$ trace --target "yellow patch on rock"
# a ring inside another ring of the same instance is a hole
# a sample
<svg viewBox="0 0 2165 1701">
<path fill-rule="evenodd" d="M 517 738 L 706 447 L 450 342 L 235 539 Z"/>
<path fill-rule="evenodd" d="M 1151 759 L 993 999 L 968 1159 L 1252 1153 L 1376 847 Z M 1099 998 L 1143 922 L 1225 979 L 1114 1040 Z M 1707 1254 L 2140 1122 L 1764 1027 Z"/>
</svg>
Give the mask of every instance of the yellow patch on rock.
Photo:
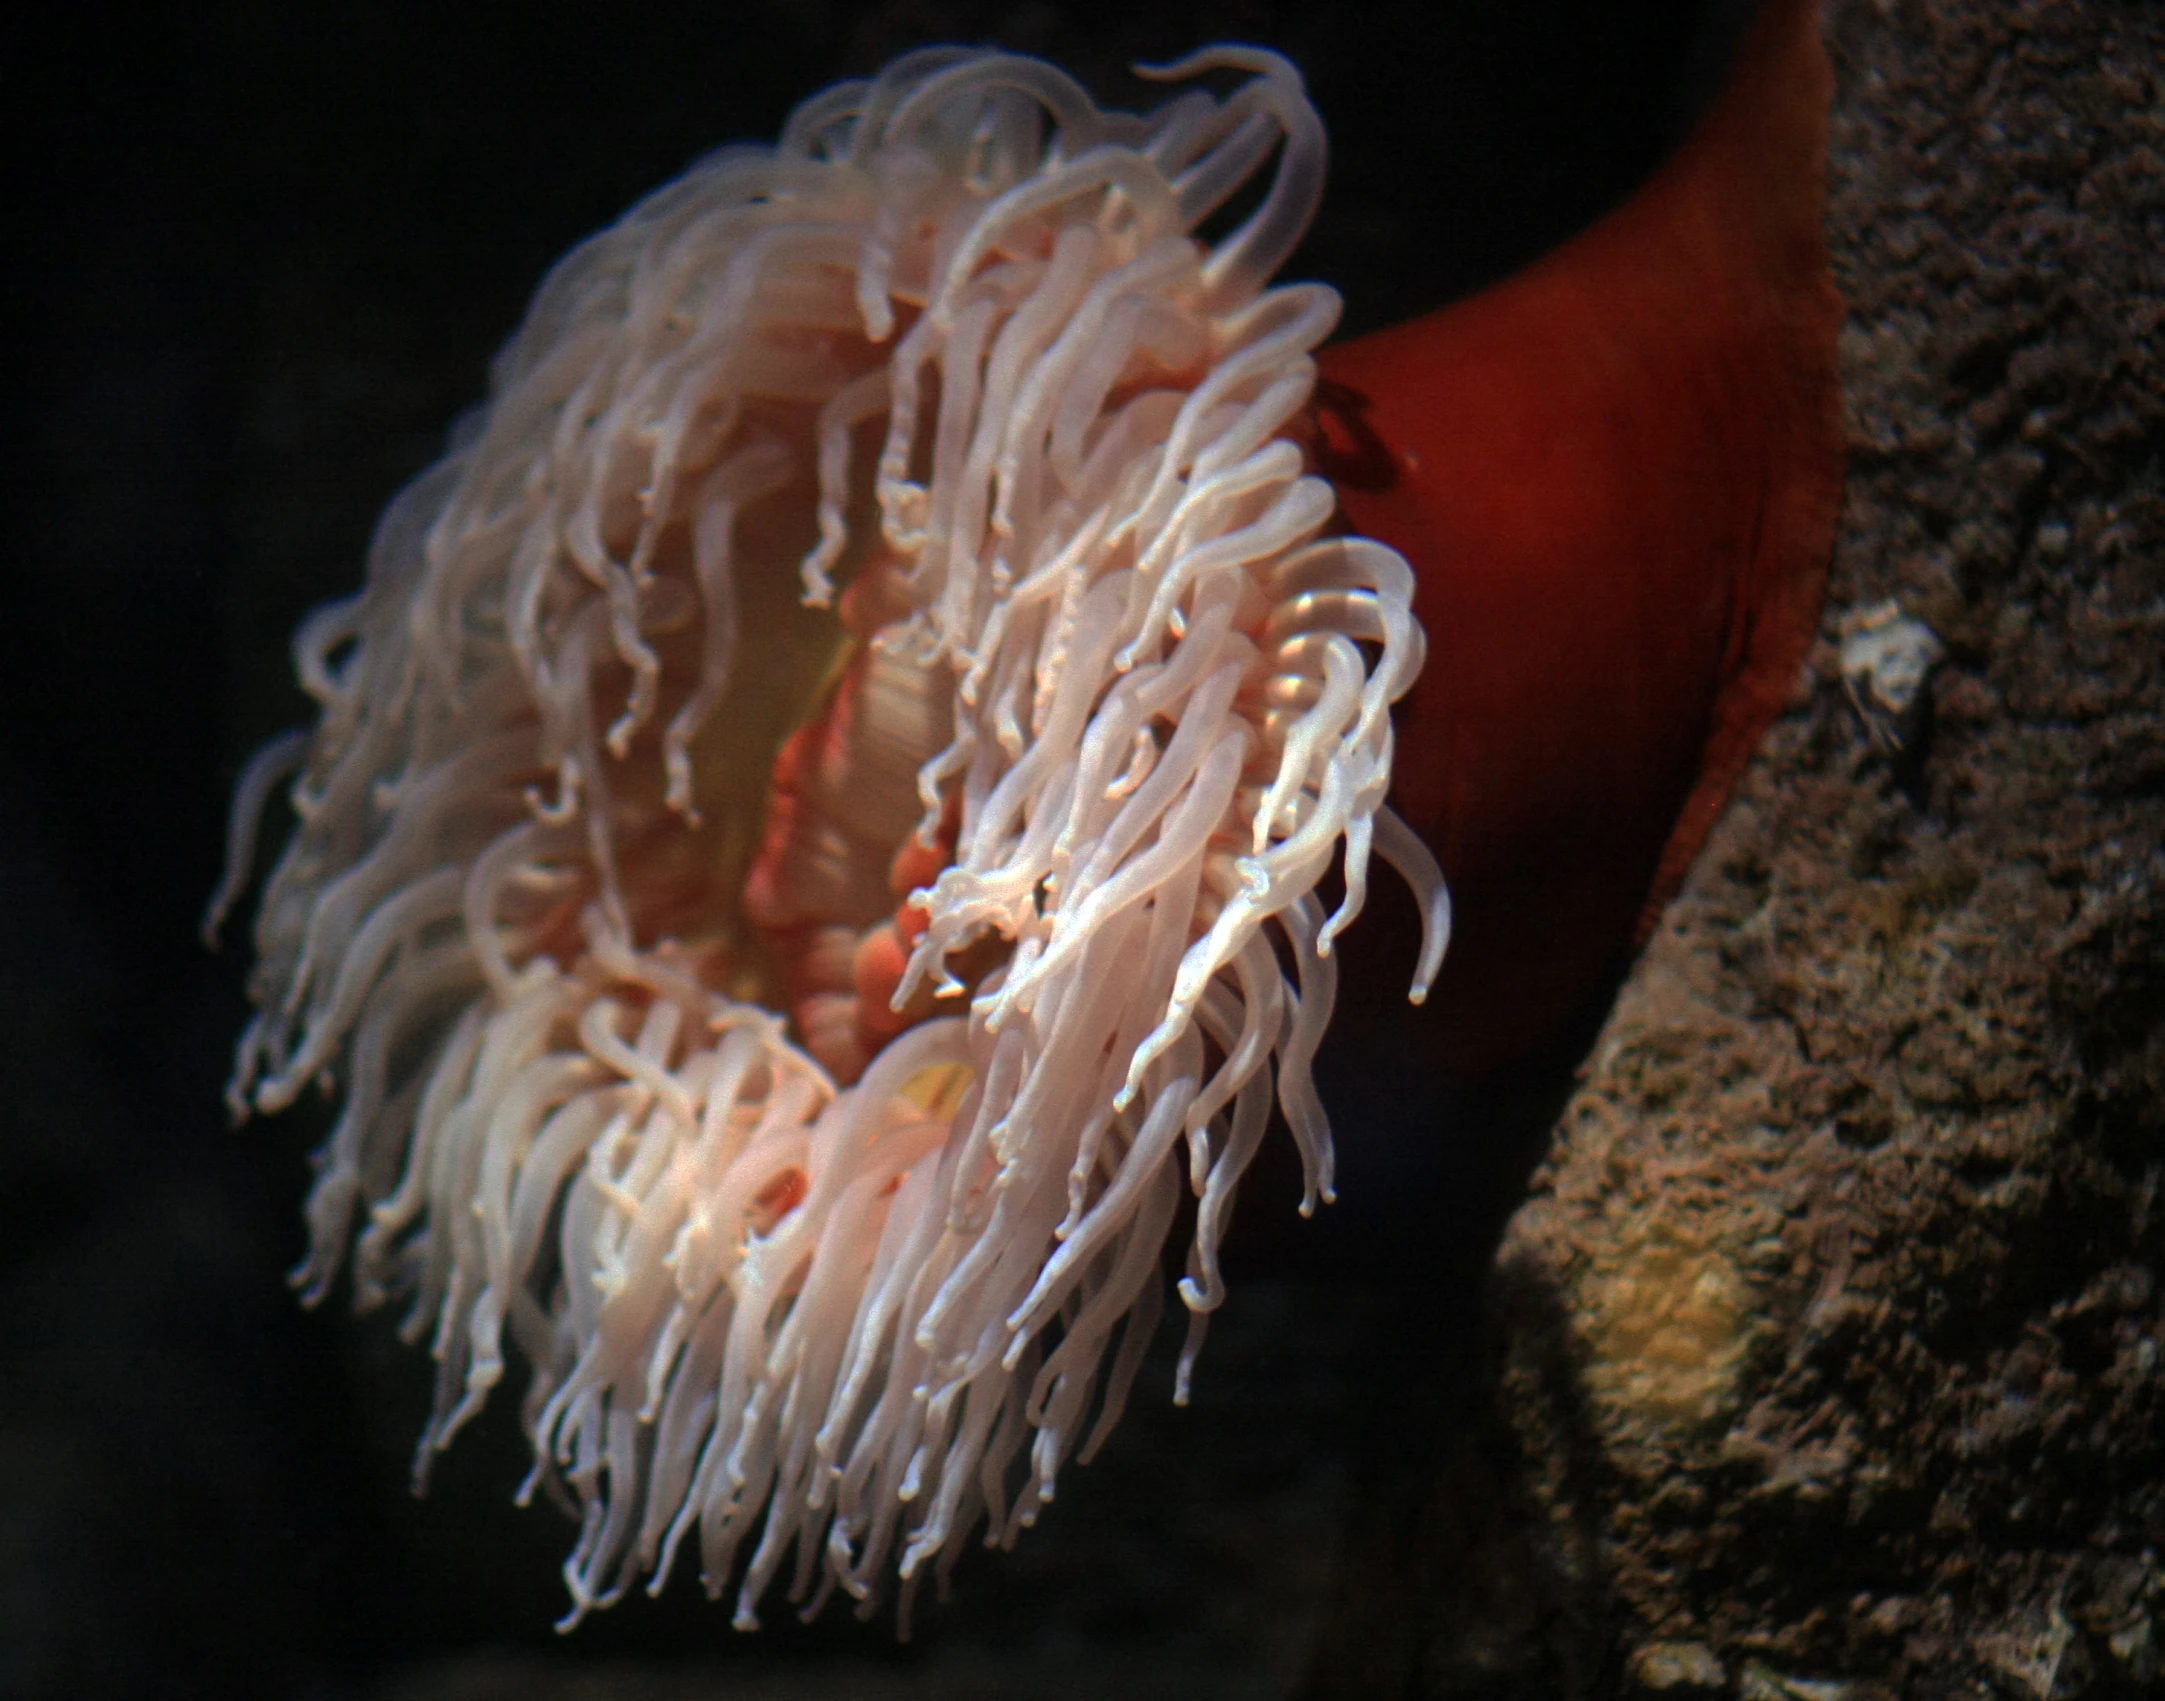
<svg viewBox="0 0 2165 1701">
<path fill-rule="evenodd" d="M 1581 1277 L 1580 1298 L 1588 1355 L 1584 1379 L 1591 1395 L 1621 1418 L 1673 1429 L 1699 1429 L 1724 1417 L 1758 1329 L 1758 1306 L 1749 1279 L 1722 1248 L 1679 1232 L 1675 1224 L 1659 1224 L 1623 1239 L 1615 1256 Z"/>
</svg>

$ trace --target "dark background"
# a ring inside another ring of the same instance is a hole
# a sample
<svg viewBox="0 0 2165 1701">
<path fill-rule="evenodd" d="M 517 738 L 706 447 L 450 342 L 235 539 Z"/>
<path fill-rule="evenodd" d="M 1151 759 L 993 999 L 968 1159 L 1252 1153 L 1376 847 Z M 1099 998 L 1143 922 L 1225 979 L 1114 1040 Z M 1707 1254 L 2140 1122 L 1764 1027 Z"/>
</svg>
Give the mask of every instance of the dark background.
<svg viewBox="0 0 2165 1701">
<path fill-rule="evenodd" d="M 1700 0 L 1637 4 L 958 4 L 945 0 L 617 6 L 229 4 L 171 8 L 163 19 L 62 6 L 0 48 L 9 183 L 0 441 L 0 1696 L 549 1694 L 580 1672 L 722 1669 L 758 1693 L 893 1692 L 1282 1694 L 1349 1689 L 1348 1643 L 1388 1654 L 1401 1493 L 1450 1428 L 1468 1294 L 1524 1158 L 1481 1144 L 1486 1109 L 1445 1105 L 1380 1017 L 1334 1042 L 1343 1203 L 1316 1225 L 1266 1230 L 1205 1357 L 1193 1411 L 1172 1413 L 1155 1362 L 1119 1438 L 1014 1555 L 965 1561 L 952 1609 L 925 1611 L 909 1648 L 838 1613 L 806 1632 L 777 1607 L 762 1639 L 736 1638 L 687 1576 L 556 1641 L 564 1526 L 507 1504 L 524 1465 L 508 1405 L 448 1459 L 426 1504 L 403 1492 L 427 1368 L 377 1320 L 301 1312 L 278 1275 L 298 1257 L 309 1114 L 229 1132 L 220 1105 L 245 953 L 204 954 L 194 928 L 219 862 L 227 788 L 251 747 L 304 715 L 284 640 L 308 606 L 352 587 L 377 509 L 431 458 L 551 259 L 717 142 L 772 134 L 797 99 L 932 39 L 993 40 L 1061 61 L 1108 101 L 1148 101 L 1121 67 L 1230 37 L 1277 45 L 1301 63 L 1334 140 L 1325 211 L 1289 272 L 1337 284 L 1353 331 L 1385 324 L 1498 278 L 1599 214 L 1651 170 L 1717 80 L 1738 7 Z"/>
</svg>

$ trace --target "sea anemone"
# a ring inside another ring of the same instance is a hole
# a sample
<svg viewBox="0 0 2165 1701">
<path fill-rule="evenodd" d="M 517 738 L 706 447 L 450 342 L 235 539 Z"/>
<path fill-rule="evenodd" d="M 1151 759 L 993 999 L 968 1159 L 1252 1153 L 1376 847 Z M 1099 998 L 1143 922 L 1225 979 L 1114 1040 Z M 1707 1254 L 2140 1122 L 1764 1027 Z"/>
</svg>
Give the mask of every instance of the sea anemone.
<svg viewBox="0 0 2165 1701">
<path fill-rule="evenodd" d="M 1335 997 L 1331 941 L 1361 910 L 1372 851 L 1410 881 L 1426 920 L 1414 998 L 1442 958 L 1450 911 L 1434 858 L 1389 809 L 1395 703 L 1423 664 L 1412 573 L 1392 549 L 1334 531 L 1335 497 L 1296 444 L 1339 299 L 1323 285 L 1267 286 L 1316 206 L 1325 140 L 1294 69 L 1270 52 L 1220 47 L 1146 75 L 1246 74 L 1222 99 L 1191 85 L 1146 116 L 1104 111 L 1050 65 L 984 51 L 923 51 L 801 106 L 775 145 L 721 151 L 571 253 L 549 276 L 448 453 L 389 506 L 359 595 L 311 615 L 294 647 L 321 722 L 264 750 L 242 779 L 220 915 L 249 879 L 255 818 L 286 778 L 297 826 L 260 899 L 250 1022 L 230 1089 L 236 1113 L 282 1110 L 316 1082 L 340 1099 L 307 1208 L 312 1250 L 296 1279 L 319 1299 L 348 1261 L 360 1305 L 395 1299 L 439 1367 L 418 1477 L 521 1357 L 536 1485 L 576 1501 L 570 1622 L 647 1575 L 659 1590 L 687 1541 L 719 1595 L 749 1537 L 735 1619 L 746 1628 L 781 1570 L 806 1608 L 944 1572 L 973 1528 L 1009 1544 L 1116 1422 L 1161 1313 L 1160 1254 L 1192 1190 L 1178 1400 L 1223 1287 L 1218 1252 L 1237 1186 L 1278 1110 L 1299 1149 L 1308 1207 L 1332 1194 L 1332 1138 L 1309 1071 Z M 1232 202 L 1252 209 L 1215 242 L 1199 234 Z M 1316 888 L 1337 862 L 1344 898 L 1328 916 Z"/>
<path fill-rule="evenodd" d="M 1432 639 L 1432 658 L 1398 715 L 1403 759 L 1391 797 L 1447 871 L 1463 919 L 1422 1026 L 1428 1051 L 1460 1076 L 1571 1062 L 1701 845 L 1761 737 L 1788 701 L 1818 627 L 1842 486 L 1843 440 L 1837 339 L 1843 319 L 1824 234 L 1827 127 L 1832 85 L 1816 0 L 1763 0 L 1736 52 L 1726 88 L 1677 153 L 1625 204 L 1518 275 L 1420 318 L 1321 351 L 1316 464 L 1333 479 L 1346 525 L 1400 550 L 1419 572 L 1415 612 Z"/>
</svg>

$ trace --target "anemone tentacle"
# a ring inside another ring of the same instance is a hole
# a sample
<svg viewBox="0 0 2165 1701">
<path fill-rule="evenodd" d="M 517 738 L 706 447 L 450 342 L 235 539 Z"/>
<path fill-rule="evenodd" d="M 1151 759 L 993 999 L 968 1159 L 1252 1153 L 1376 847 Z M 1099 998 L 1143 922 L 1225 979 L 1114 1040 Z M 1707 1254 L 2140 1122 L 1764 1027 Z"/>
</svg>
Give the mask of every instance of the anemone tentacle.
<svg viewBox="0 0 2165 1701">
<path fill-rule="evenodd" d="M 718 153 L 566 257 L 495 364 L 489 404 L 384 518 L 360 596 L 304 626 L 296 649 L 324 717 L 305 747 L 275 745 L 243 784 L 235 844 L 297 753 L 296 829 L 263 894 L 235 1103 L 276 1110 L 317 1079 L 345 1094 L 308 1208 L 313 1250 L 298 1279 L 320 1296 L 349 1255 L 362 1302 L 397 1295 L 440 1371 L 419 1473 L 522 1358 L 536 1477 L 569 1488 L 582 1522 L 566 1571 L 576 1619 L 695 1545 L 708 1589 L 724 1591 L 747 1545 L 736 1620 L 747 1626 L 786 1567 L 792 1599 L 858 1598 L 950 1566 L 966 1533 L 1010 1543 L 1118 1417 L 1162 1304 L 1159 1259 L 1184 1185 L 1202 1200 L 1179 1292 L 1192 1320 L 1178 1398 L 1214 1306 L 1227 1210 L 1277 1104 L 1301 1147 L 1310 1203 L 1330 1196 L 1331 1136 L 1308 1073 L 1334 995 L 1329 940 L 1360 911 L 1371 847 L 1416 885 L 1430 926 L 1418 986 L 1433 976 L 1449 917 L 1434 859 L 1389 813 L 1391 715 L 1424 657 L 1406 564 L 1377 543 L 1328 535 L 1334 499 L 1292 443 L 1338 303 L 1327 287 L 1268 285 L 1315 206 L 1323 133 L 1290 65 L 1259 50 L 1223 49 L 1167 70 L 1249 73 L 1222 101 L 1191 88 L 1148 116 L 1103 112 L 1051 66 L 985 52 L 921 53 L 801 108 L 777 146 Z M 1253 214 L 1213 246 L 1197 228 L 1273 158 Z M 1346 873 L 1335 917 L 1314 896 L 1335 857 Z"/>
</svg>

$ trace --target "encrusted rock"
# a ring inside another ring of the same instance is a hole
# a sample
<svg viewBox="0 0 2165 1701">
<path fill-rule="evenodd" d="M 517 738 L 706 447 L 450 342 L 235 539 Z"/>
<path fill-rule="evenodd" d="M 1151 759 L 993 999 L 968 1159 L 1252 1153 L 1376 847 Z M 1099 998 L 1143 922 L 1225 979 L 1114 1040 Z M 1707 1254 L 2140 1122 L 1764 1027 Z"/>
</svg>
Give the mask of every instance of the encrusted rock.
<svg viewBox="0 0 2165 1701">
<path fill-rule="evenodd" d="M 1629 1675 L 1633 1689 L 1644 1696 L 1668 1698 L 1672 1701 L 1692 1701 L 1724 1694 L 1729 1684 L 1726 1671 L 1711 1649 L 1698 1642 L 1660 1642 L 1643 1645 L 1632 1657 Z"/>
<path fill-rule="evenodd" d="M 1833 247 L 1851 322 L 1843 341 L 1851 471 L 1823 638 L 1803 685 L 1617 1003 L 1502 1251 L 1492 1292 L 1500 1363 L 1482 1455 L 1523 1510 L 1492 1539 L 1546 1601 L 1553 1674 L 1613 1670 L 1640 1682 L 1679 1646 L 1702 1647 L 1752 1697 L 2137 1694 L 2159 1682 L 2165 1507 L 2165 1319 L 2154 1274 L 2165 1248 L 2165 510 L 2165 230 L 2165 13 L 2129 5 L 1845 3 L 1827 23 L 1839 81 L 1830 179 Z M 1933 715 L 1929 760 L 1914 761 L 1912 715 Z"/>
</svg>

